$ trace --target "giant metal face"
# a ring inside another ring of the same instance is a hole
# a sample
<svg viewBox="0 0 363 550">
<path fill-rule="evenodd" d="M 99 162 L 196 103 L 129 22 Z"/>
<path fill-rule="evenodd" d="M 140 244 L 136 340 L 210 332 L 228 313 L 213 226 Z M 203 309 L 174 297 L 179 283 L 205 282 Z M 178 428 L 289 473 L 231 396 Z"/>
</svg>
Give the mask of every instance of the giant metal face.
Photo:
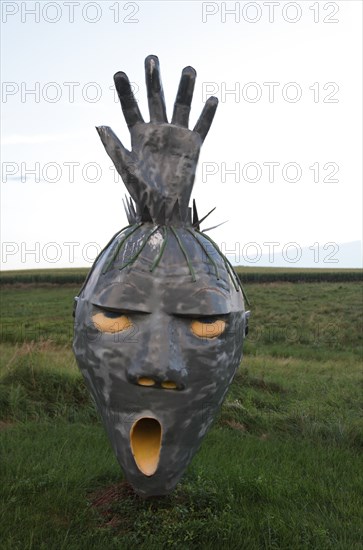
<svg viewBox="0 0 363 550">
<path fill-rule="evenodd" d="M 224 398 L 242 357 L 242 345 L 247 322 L 243 297 L 238 279 L 227 260 L 209 238 L 200 231 L 196 211 L 192 222 L 188 203 L 201 142 L 199 132 L 185 129 L 182 125 L 159 122 L 146 124 L 140 121 L 135 122 L 139 147 L 138 154 L 133 156 L 132 175 L 130 179 L 130 164 L 125 170 L 125 158 L 115 158 L 115 137 L 110 129 L 100 128 L 99 132 L 107 150 L 123 178 L 136 204 L 129 202 L 127 211 L 130 225 L 115 236 L 96 261 L 77 299 L 75 318 L 74 350 L 78 364 L 97 405 L 114 451 L 126 477 L 138 493 L 144 496 L 165 494 L 173 489 L 199 446 Z M 123 77 L 122 87 L 118 81 L 120 100 L 131 121 L 130 106 L 133 99 Z M 158 69 L 156 57 L 150 56 L 146 61 L 147 71 Z M 179 101 L 190 102 L 188 98 L 179 89 Z M 172 154 L 168 149 L 168 135 L 172 142 Z M 162 168 L 156 165 L 164 154 Z M 176 177 L 181 166 L 180 185 Z M 160 97 L 161 84 L 155 88 Z M 167 186 L 170 179 L 174 180 L 174 186 Z M 189 69 L 188 85 L 193 75 Z M 169 165 L 175 166 L 173 176 Z"/>
</svg>

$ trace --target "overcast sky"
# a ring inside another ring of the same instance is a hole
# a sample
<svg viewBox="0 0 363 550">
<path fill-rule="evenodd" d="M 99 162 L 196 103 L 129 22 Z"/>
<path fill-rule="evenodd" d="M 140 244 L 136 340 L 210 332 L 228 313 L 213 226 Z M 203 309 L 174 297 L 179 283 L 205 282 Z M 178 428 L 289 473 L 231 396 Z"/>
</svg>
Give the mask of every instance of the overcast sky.
<svg viewBox="0 0 363 550">
<path fill-rule="evenodd" d="M 193 193 L 201 216 L 217 205 L 216 211 L 207 219 L 204 228 L 229 220 L 209 234 L 237 265 L 268 265 L 352 267 L 361 266 L 359 242 L 362 234 L 362 117 L 361 106 L 362 58 L 361 1 L 190 2 L 80 2 L 2 2 L 2 182 L 2 269 L 12 269 L 90 266 L 98 250 L 121 228 L 127 224 L 121 200 L 127 190 L 115 173 L 94 127 L 109 124 L 127 147 L 130 139 L 113 86 L 113 73 L 123 69 L 133 84 L 144 118 L 148 120 L 143 60 L 149 53 L 159 56 L 169 117 L 183 66 L 192 65 L 198 73 L 191 115 L 192 128 L 208 96 L 216 94 L 220 102 L 212 128 L 203 146 Z"/>
</svg>

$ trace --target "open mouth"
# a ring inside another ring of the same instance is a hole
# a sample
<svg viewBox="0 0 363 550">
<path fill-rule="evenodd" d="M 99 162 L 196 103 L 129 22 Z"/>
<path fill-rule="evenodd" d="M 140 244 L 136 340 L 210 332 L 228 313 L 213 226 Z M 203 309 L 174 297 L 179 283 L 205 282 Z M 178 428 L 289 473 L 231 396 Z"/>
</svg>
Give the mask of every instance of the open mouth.
<svg viewBox="0 0 363 550">
<path fill-rule="evenodd" d="M 161 445 L 161 435 L 162 431 L 160 422 L 153 418 L 147 416 L 136 421 L 131 428 L 130 437 L 131 448 L 137 467 L 144 475 L 149 476 L 153 475 L 157 468 L 159 460 Z"/>
</svg>

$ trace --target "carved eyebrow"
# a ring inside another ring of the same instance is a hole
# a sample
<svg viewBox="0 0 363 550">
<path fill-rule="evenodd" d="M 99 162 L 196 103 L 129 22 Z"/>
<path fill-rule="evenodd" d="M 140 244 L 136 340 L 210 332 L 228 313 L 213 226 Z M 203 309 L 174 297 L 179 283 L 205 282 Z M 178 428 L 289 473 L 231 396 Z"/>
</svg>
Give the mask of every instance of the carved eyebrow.
<svg viewBox="0 0 363 550">
<path fill-rule="evenodd" d="M 181 314 L 177 313 L 173 313 L 173 316 L 178 318 L 189 319 L 197 320 L 208 319 L 212 319 L 213 321 L 214 322 L 218 320 L 225 320 L 229 317 L 230 313 L 209 313 L 211 314 L 204 312 L 200 313 L 185 313 Z"/>
<path fill-rule="evenodd" d="M 182 296 L 178 295 L 175 301 L 170 304 L 169 312 L 177 316 L 197 317 L 218 316 L 230 313 L 231 309 L 229 296 L 218 289 L 205 287 L 191 294 L 186 293 Z"/>
<path fill-rule="evenodd" d="M 101 310 L 105 312 L 120 313 L 120 314 L 127 313 L 143 313 L 147 314 L 151 313 L 150 311 L 145 308 L 139 306 L 135 304 L 125 304 L 125 307 L 113 307 L 106 304 L 102 304 L 94 302 L 92 302 L 92 305 Z"/>
<path fill-rule="evenodd" d="M 148 296 L 132 283 L 128 282 L 127 284 L 121 285 L 117 283 L 110 285 L 102 290 L 98 295 L 95 295 L 92 304 L 103 309 L 107 309 L 111 311 L 125 311 L 132 312 L 151 313 L 150 304 L 147 303 L 147 298 Z"/>
<path fill-rule="evenodd" d="M 223 292 L 220 289 L 212 287 L 206 287 L 199 289 L 195 292 L 192 295 L 192 297 L 196 296 L 201 293 L 212 294 L 218 294 L 222 296 L 224 298 L 228 298 L 228 296 Z"/>
</svg>

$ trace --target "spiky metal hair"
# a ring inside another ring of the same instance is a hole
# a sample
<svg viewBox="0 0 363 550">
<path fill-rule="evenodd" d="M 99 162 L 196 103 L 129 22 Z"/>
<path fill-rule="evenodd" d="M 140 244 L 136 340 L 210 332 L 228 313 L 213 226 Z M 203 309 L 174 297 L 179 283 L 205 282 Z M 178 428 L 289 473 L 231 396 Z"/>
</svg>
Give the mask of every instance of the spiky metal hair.
<svg viewBox="0 0 363 550">
<path fill-rule="evenodd" d="M 185 240 L 189 234 L 201 251 L 216 279 L 220 279 L 221 264 L 215 260 L 215 254 L 222 260 L 222 265 L 230 277 L 236 291 L 241 290 L 245 300 L 249 305 L 249 301 L 239 278 L 228 258 L 222 253 L 218 246 L 211 238 L 195 227 L 167 225 L 157 225 L 147 222 L 140 222 L 129 225 L 117 232 L 97 257 L 80 291 L 79 296 L 85 287 L 99 259 L 106 255 L 101 275 L 105 275 L 111 270 L 116 269 L 120 271 L 132 267 L 152 238 L 159 230 L 162 234 L 162 242 L 150 264 L 149 269 L 150 275 L 156 271 L 163 257 L 169 239 L 172 235 L 184 258 L 193 282 L 197 282 L 197 276 L 190 253 L 190 245 Z M 130 256 L 122 254 L 129 241 L 138 242 L 137 248 Z M 123 258 L 120 265 L 119 257 Z"/>
</svg>

